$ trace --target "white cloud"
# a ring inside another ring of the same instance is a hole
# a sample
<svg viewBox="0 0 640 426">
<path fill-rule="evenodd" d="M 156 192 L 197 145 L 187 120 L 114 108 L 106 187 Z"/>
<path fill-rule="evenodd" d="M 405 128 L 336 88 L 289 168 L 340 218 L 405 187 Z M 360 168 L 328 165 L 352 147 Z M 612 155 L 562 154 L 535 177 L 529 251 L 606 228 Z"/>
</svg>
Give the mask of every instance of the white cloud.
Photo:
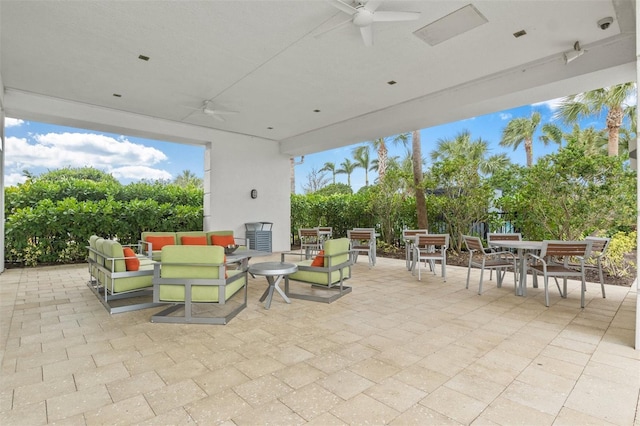
<svg viewBox="0 0 640 426">
<path fill-rule="evenodd" d="M 94 167 L 112 174 L 117 178 L 124 177 L 134 179 L 171 179 L 171 174 L 167 171 L 153 168 L 154 165 L 167 160 L 167 156 L 161 151 L 155 148 L 133 143 L 123 137 L 117 139 L 109 136 L 90 133 L 50 133 L 46 134 L 36 134 L 29 138 L 7 137 L 5 162 L 9 173 L 21 170 L 27 169 L 33 172 L 37 169 L 47 169 L 51 170 L 67 167 Z"/>
<path fill-rule="evenodd" d="M 501 120 L 508 120 L 512 118 L 512 114 L 508 113 L 500 113 L 499 116 Z"/>
<path fill-rule="evenodd" d="M 4 176 L 4 183 L 6 187 L 13 186 L 14 186 L 20 183 L 24 183 L 25 182 L 27 178 L 23 175 L 19 173 L 11 173 Z"/>
<path fill-rule="evenodd" d="M 139 180 L 143 179 L 150 180 L 172 180 L 172 175 L 167 171 L 144 166 L 125 166 L 111 169 L 110 173 L 117 179 L 126 179 Z"/>
<path fill-rule="evenodd" d="M 21 126 L 24 122 L 24 121 L 20 119 L 16 119 L 7 117 L 5 117 L 5 126 L 6 128 L 13 127 Z"/>
<path fill-rule="evenodd" d="M 544 106 L 548 108 L 551 112 L 555 112 L 559 107 L 563 98 L 557 98 L 546 101 L 535 103 L 531 105 L 535 107 L 540 106 Z"/>
</svg>

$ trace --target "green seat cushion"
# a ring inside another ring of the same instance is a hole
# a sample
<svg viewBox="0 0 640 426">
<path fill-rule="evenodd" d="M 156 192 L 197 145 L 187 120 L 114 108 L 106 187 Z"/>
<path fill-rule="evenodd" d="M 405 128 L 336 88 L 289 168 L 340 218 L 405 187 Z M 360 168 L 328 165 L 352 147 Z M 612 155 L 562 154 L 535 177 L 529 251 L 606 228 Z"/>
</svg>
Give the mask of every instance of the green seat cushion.
<svg viewBox="0 0 640 426">
<path fill-rule="evenodd" d="M 327 285 L 338 283 L 340 280 L 340 271 L 338 270 L 331 272 L 331 280 L 329 283 L 329 275 L 327 272 L 298 270 L 297 272 L 289 275 L 289 279 L 293 280 L 306 282 L 321 285 Z M 312 259 L 295 263 L 299 266 L 310 266 Z M 349 268 L 347 267 L 342 269 L 343 279 L 348 278 Z"/>
<path fill-rule="evenodd" d="M 220 287 L 216 285 L 206 286 L 200 285 L 192 286 L 192 302 L 219 302 L 219 291 Z M 167 302 L 185 302 L 185 287 L 181 285 L 162 284 L 160 286 L 160 301 Z M 225 300 L 228 300 L 246 284 L 246 279 L 244 276 L 234 281 L 229 284 L 222 287 L 224 290 Z M 229 279 L 238 274 L 242 274 L 242 271 L 238 271 L 228 270 Z"/>
</svg>

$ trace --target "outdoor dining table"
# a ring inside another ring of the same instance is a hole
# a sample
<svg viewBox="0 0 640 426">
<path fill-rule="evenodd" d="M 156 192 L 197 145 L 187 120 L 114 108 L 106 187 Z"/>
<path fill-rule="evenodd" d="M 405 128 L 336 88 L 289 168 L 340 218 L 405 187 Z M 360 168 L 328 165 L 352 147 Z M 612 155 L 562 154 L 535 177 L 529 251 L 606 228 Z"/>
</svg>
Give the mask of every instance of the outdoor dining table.
<svg viewBox="0 0 640 426">
<path fill-rule="evenodd" d="M 520 268 L 518 286 L 516 290 L 516 295 L 521 296 L 526 296 L 526 283 L 527 269 L 524 257 L 526 252 L 531 251 L 539 252 L 542 248 L 542 241 L 512 240 L 496 240 L 489 243 L 490 247 L 497 247 L 517 250 L 519 264 Z M 534 282 L 534 287 L 537 287 L 537 283 Z"/>
</svg>

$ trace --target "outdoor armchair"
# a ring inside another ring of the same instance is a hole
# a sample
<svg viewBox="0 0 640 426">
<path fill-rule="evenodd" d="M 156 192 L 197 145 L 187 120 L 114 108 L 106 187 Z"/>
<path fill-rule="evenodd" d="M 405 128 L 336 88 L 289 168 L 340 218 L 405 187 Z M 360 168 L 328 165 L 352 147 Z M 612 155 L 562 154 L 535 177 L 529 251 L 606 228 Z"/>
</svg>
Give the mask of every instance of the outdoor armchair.
<svg viewBox="0 0 640 426">
<path fill-rule="evenodd" d="M 469 254 L 469 260 L 466 285 L 467 290 L 469 286 L 470 275 L 472 267 L 481 268 L 480 275 L 478 295 L 482 295 L 483 276 L 485 269 L 491 270 L 495 269 L 497 277 L 497 287 L 500 288 L 507 269 L 512 268 L 514 275 L 514 290 L 517 294 L 516 275 L 516 256 L 512 253 L 508 251 L 492 251 L 485 249 L 480 238 L 472 236 L 462 235 Z"/>
<path fill-rule="evenodd" d="M 88 256 L 87 260 L 89 264 L 90 279 L 88 285 L 104 306 L 112 314 L 158 306 L 151 301 L 152 289 L 153 261 L 143 256 L 138 256 L 130 246 L 124 246 L 115 240 L 105 239 L 95 236 L 89 238 Z"/>
<path fill-rule="evenodd" d="M 533 271 L 534 283 L 537 279 L 537 275 L 542 273 L 544 280 L 545 306 L 549 307 L 549 296 L 548 281 L 550 277 L 553 277 L 562 298 L 567 298 L 567 278 L 572 277 L 581 279 L 581 308 L 584 308 L 585 293 L 586 287 L 585 276 L 584 272 L 585 260 L 589 255 L 591 248 L 592 242 L 588 240 L 578 241 L 570 241 L 544 240 L 539 256 L 528 252 L 525 257 L 527 263 L 527 270 Z M 563 289 L 561 289 L 557 279 L 559 277 L 563 278 Z M 569 263 L 576 258 L 580 263 L 577 265 Z"/>
<path fill-rule="evenodd" d="M 160 263 L 155 265 L 153 279 L 153 288 L 154 302 L 171 304 L 172 306 L 152 316 L 152 322 L 226 324 L 247 306 L 247 270 L 226 270 L 224 248 L 220 246 L 203 246 L 197 245 L 189 246 L 175 245 L 163 247 Z"/>
<path fill-rule="evenodd" d="M 298 267 L 298 271 L 285 277 L 285 294 L 293 298 L 329 303 L 351 292 L 351 287 L 345 286 L 344 281 L 350 278 L 352 261 L 349 249 L 349 240 L 345 238 L 329 240 L 325 242 L 323 251 L 314 259 L 308 259 L 294 262 Z M 294 292 L 290 287 L 290 281 L 295 281 L 310 284 L 310 288 L 304 293 Z M 281 253 L 281 261 L 286 263 L 286 256 L 300 256 L 300 253 Z"/>
</svg>

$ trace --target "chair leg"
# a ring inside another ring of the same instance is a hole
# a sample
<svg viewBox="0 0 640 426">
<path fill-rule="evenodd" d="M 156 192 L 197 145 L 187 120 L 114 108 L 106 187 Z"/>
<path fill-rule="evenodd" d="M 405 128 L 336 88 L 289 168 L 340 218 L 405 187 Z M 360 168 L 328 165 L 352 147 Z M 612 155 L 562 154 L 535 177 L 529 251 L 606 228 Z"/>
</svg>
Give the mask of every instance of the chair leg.
<svg viewBox="0 0 640 426">
<path fill-rule="evenodd" d="M 581 292 L 581 308 L 584 308 L 585 306 L 585 296 L 586 284 L 585 280 L 584 267 L 582 270 L 581 279 L 582 283 Z"/>
<path fill-rule="evenodd" d="M 601 261 L 601 259 L 598 259 L 598 263 L 599 277 L 601 286 L 602 296 L 604 298 L 606 298 L 605 291 L 604 283 L 602 266 Z"/>
<path fill-rule="evenodd" d="M 481 270 L 480 278 L 479 287 L 478 295 L 481 295 L 482 293 L 483 276 L 484 272 L 484 264 Z"/>
<path fill-rule="evenodd" d="M 545 294 L 545 306 L 548 307 L 549 307 L 549 298 L 548 281 L 548 277 L 545 273 L 544 280 L 544 284 L 545 290 L 544 288 Z M 536 276 L 535 272 L 534 274 L 534 278 Z"/>
<path fill-rule="evenodd" d="M 469 287 L 470 274 L 471 268 L 471 259 L 470 259 L 468 267 L 468 270 L 466 284 L 466 289 L 470 288 Z"/>
</svg>

